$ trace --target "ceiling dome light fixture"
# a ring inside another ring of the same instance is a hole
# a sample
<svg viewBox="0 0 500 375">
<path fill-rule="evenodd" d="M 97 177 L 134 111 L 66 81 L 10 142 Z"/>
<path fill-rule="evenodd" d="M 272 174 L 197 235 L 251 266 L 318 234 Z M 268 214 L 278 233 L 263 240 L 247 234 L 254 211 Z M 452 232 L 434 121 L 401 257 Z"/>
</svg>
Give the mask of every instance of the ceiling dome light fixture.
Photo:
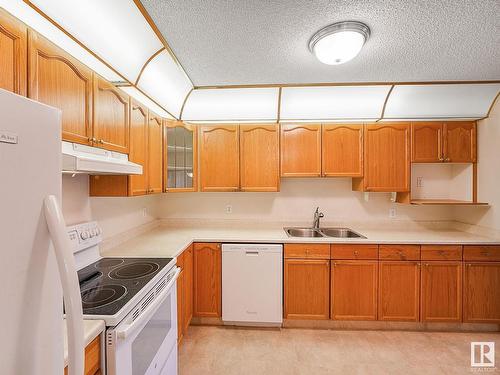
<svg viewBox="0 0 500 375">
<path fill-rule="evenodd" d="M 363 23 L 355 21 L 345 21 L 332 24 L 320 30 L 313 35 L 309 42 L 309 50 L 317 57 L 320 62 L 330 65 L 337 65 L 342 64 L 356 57 L 370 36 L 370 30 L 368 26 Z"/>
</svg>

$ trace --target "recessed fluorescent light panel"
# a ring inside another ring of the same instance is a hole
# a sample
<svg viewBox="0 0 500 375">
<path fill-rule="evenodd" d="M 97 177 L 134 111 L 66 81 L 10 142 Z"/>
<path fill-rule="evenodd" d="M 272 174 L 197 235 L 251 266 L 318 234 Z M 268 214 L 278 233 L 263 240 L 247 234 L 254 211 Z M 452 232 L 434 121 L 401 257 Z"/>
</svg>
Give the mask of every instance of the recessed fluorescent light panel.
<svg viewBox="0 0 500 375">
<path fill-rule="evenodd" d="M 189 97 L 184 108 L 182 120 L 202 122 L 218 121 L 245 122 L 275 122 L 277 119 L 279 88 L 237 88 L 235 89 L 202 89 L 194 90 Z"/>
</svg>

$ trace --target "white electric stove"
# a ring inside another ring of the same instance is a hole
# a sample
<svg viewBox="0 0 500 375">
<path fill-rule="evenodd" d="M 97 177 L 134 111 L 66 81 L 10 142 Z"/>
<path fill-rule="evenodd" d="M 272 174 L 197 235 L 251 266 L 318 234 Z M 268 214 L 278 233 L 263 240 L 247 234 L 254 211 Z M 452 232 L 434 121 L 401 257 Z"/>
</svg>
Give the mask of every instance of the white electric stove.
<svg viewBox="0 0 500 375">
<path fill-rule="evenodd" d="M 109 375 L 122 375 L 143 374 L 152 375 L 161 374 L 172 375 L 177 373 L 177 311 L 176 280 L 180 271 L 176 266 L 176 258 L 150 258 L 100 257 L 99 245 L 102 241 L 102 232 L 96 221 L 67 227 L 75 257 L 80 285 L 84 319 L 97 319 L 104 320 L 106 324 L 106 368 Z"/>
</svg>

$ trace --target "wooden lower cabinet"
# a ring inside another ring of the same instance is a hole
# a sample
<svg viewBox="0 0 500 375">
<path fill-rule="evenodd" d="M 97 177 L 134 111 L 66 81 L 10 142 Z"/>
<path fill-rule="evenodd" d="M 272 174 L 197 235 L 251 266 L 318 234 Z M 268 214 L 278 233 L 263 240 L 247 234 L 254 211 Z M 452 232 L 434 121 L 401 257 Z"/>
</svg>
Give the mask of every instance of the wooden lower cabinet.
<svg viewBox="0 0 500 375">
<path fill-rule="evenodd" d="M 284 264 L 284 319 L 329 319 L 330 297 L 330 263 L 329 259 L 285 259 Z"/>
<path fill-rule="evenodd" d="M 177 266 L 182 269 L 177 280 L 177 308 L 178 330 L 178 342 L 180 342 L 186 333 L 193 316 L 193 246 L 191 245 L 182 252 L 177 258 Z"/>
<path fill-rule="evenodd" d="M 222 261 L 221 252 L 221 245 L 217 243 L 194 243 L 194 258 L 193 269 L 194 275 L 193 279 L 194 281 L 193 296 L 194 308 L 193 315 L 197 317 L 212 317 L 216 318 L 221 317 L 222 308 L 221 303 L 221 284 L 222 280 L 221 265 Z"/>
<path fill-rule="evenodd" d="M 101 374 L 101 343 L 100 336 L 98 336 L 85 348 L 85 352 L 84 375 L 97 375 Z M 64 374 L 66 375 L 68 374 L 68 370 L 67 366 L 64 370 Z"/>
<path fill-rule="evenodd" d="M 466 262 L 464 265 L 464 295 L 463 304 L 464 322 L 489 323 L 500 323 L 500 262 Z"/>
<path fill-rule="evenodd" d="M 331 318 L 338 320 L 377 320 L 377 291 L 378 261 L 340 260 L 331 262 Z"/>
<path fill-rule="evenodd" d="M 379 282 L 378 305 L 378 319 L 388 321 L 419 321 L 420 279 L 420 263 L 409 261 L 379 261 Z"/>
<path fill-rule="evenodd" d="M 422 267 L 421 276 L 421 320 L 424 322 L 461 322 L 462 318 L 462 262 L 443 262 L 438 261 L 434 262 L 424 262 Z"/>
</svg>

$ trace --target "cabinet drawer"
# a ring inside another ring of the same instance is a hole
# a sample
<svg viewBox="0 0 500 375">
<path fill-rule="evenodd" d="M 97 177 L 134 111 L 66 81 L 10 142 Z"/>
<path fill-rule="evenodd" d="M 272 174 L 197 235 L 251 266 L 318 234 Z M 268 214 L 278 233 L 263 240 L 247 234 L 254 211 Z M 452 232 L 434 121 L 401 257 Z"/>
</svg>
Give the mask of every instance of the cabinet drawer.
<svg viewBox="0 0 500 375">
<path fill-rule="evenodd" d="M 420 245 L 379 245 L 379 259 L 384 260 L 420 260 Z"/>
<path fill-rule="evenodd" d="M 421 245 L 421 260 L 432 261 L 454 260 L 458 261 L 462 260 L 462 245 Z"/>
<path fill-rule="evenodd" d="M 468 246 L 464 246 L 464 261 L 500 261 L 500 245 L 470 245 Z"/>
<path fill-rule="evenodd" d="M 294 258 L 317 259 L 330 259 L 330 244 L 284 244 L 284 250 L 285 258 Z"/>
<path fill-rule="evenodd" d="M 342 259 L 351 260 L 360 259 L 367 260 L 378 259 L 378 245 L 343 245 L 341 244 L 337 245 L 331 244 L 331 259 Z"/>
</svg>

